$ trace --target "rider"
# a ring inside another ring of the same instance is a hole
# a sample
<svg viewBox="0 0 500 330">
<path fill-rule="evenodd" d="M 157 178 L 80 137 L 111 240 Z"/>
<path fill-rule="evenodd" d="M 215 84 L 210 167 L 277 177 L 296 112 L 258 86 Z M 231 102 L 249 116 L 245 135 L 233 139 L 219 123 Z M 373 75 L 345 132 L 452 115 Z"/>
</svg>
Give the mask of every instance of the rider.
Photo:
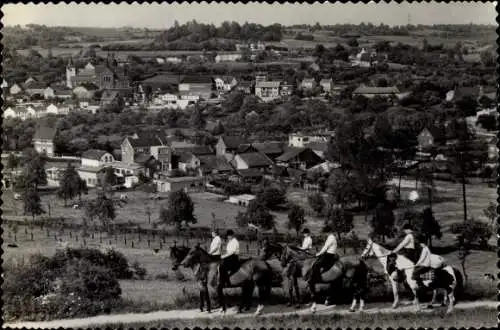
<svg viewBox="0 0 500 330">
<path fill-rule="evenodd" d="M 221 238 L 217 229 L 213 229 L 215 230 L 212 230 L 212 241 L 210 245 L 210 248 L 209 253 L 212 259 L 212 261 L 216 262 L 221 260 L 221 254 L 222 242 Z"/>
<path fill-rule="evenodd" d="M 233 230 L 228 230 L 226 233 L 227 244 L 226 247 L 226 253 L 222 257 L 222 261 L 220 267 L 220 272 L 221 276 L 226 276 L 222 279 L 226 282 L 229 281 L 229 276 L 237 270 L 239 266 L 239 243 L 234 234 Z"/>
<path fill-rule="evenodd" d="M 321 268 L 326 269 L 332 266 L 339 258 L 336 253 L 337 245 L 337 241 L 334 235 L 333 231 L 330 226 L 325 226 L 323 232 L 327 234 L 327 238 L 322 249 L 316 254 L 317 259 L 312 268 L 312 275 L 315 276 Z"/>
<path fill-rule="evenodd" d="M 416 281 L 419 286 L 422 286 L 423 282 L 420 276 L 430 270 L 430 252 L 424 244 L 420 244 L 422 251 L 417 250 L 417 244 L 412 228 L 410 224 L 406 224 L 403 226 L 403 230 L 406 235 L 403 240 L 391 253 L 397 253 L 401 251 L 403 255 L 412 261 L 415 265 L 412 276 L 412 279 Z"/>
<path fill-rule="evenodd" d="M 410 259 L 414 264 L 418 260 L 419 256 L 416 255 L 416 250 L 415 237 L 412 228 L 410 224 L 405 224 L 403 227 L 403 232 L 405 233 L 405 237 L 401 242 L 391 253 L 395 254 L 401 251 L 403 255 Z"/>
<path fill-rule="evenodd" d="M 302 232 L 304 236 L 304 237 L 301 248 L 300 249 L 304 251 L 309 252 L 312 250 L 312 239 L 310 235 L 310 231 L 308 228 L 304 228 Z"/>
</svg>

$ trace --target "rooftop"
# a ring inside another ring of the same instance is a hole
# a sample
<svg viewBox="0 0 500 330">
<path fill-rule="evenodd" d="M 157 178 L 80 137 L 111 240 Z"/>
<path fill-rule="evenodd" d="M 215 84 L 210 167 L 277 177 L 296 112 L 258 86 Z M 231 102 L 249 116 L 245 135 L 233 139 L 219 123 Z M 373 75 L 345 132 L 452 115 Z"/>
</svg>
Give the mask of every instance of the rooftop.
<svg viewBox="0 0 500 330">
<path fill-rule="evenodd" d="M 104 150 L 95 149 L 91 149 L 86 151 L 82 154 L 82 158 L 97 160 L 100 160 L 102 156 L 103 156 L 108 152 Z"/>
<path fill-rule="evenodd" d="M 279 81 L 257 81 L 255 87 L 258 88 L 277 88 L 280 86 L 281 82 Z"/>
</svg>

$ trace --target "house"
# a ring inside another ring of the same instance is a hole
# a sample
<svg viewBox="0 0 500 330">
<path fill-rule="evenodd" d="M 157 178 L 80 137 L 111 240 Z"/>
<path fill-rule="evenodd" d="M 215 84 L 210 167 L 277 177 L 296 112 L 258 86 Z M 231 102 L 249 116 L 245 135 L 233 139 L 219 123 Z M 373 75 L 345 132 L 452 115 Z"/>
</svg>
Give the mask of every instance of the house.
<svg viewBox="0 0 500 330">
<path fill-rule="evenodd" d="M 138 165 L 143 169 L 143 173 L 147 176 L 152 177 L 153 174 L 151 170 L 157 171 L 161 170 L 161 166 L 162 164 L 158 161 L 150 154 L 135 154 L 134 157 L 134 164 Z"/>
<path fill-rule="evenodd" d="M 54 155 L 54 138 L 56 133 L 56 129 L 45 125 L 41 124 L 36 129 L 33 139 L 34 147 L 37 152 L 41 154 L 45 154 L 50 157 Z"/>
<path fill-rule="evenodd" d="M 93 84 L 97 85 L 99 89 L 126 89 L 130 88 L 130 81 L 128 77 L 128 72 L 126 67 L 118 65 L 118 63 L 113 55 L 108 55 L 108 58 L 104 64 L 96 65 L 95 66 L 89 63 L 81 70 L 78 70 L 73 64 L 71 58 L 66 69 L 66 86 L 71 89 L 80 85 Z"/>
<path fill-rule="evenodd" d="M 74 87 L 72 91 L 76 98 L 82 100 L 89 100 L 93 98 L 95 93 L 99 89 L 97 85 L 91 83 L 89 84 L 84 84 Z"/>
<path fill-rule="evenodd" d="M 54 87 L 53 92 L 54 90 L 54 97 L 61 99 L 71 99 L 73 96 L 73 91 L 70 89 L 62 87 Z"/>
<path fill-rule="evenodd" d="M 220 77 L 217 77 L 214 79 L 216 88 L 217 91 L 224 92 L 228 92 L 232 90 L 238 83 L 238 82 L 235 77 L 231 76 L 224 76 Z"/>
<path fill-rule="evenodd" d="M 182 63 L 182 59 L 180 57 L 170 56 L 165 58 L 165 62 L 174 64 L 178 64 Z"/>
<path fill-rule="evenodd" d="M 315 88 L 317 84 L 314 78 L 304 78 L 301 83 L 300 87 L 304 90 L 312 90 Z"/>
<path fill-rule="evenodd" d="M 46 87 L 46 85 L 42 83 L 39 83 L 35 81 L 33 82 L 31 82 L 24 85 L 24 89 L 27 95 L 28 94 L 29 96 L 33 96 L 37 95 L 42 96 L 44 95 L 44 91 Z"/>
<path fill-rule="evenodd" d="M 197 170 L 200 166 L 200 160 L 197 156 L 190 152 L 180 153 L 178 160 L 178 168 L 183 171 L 185 172 Z"/>
<path fill-rule="evenodd" d="M 263 170 L 270 169 L 273 164 L 272 160 L 263 154 L 256 152 L 250 152 L 244 153 L 237 154 L 231 162 L 235 169 L 240 170 L 252 169 L 256 169 Z"/>
<path fill-rule="evenodd" d="M 151 155 L 154 147 L 159 147 L 166 146 L 166 142 L 167 142 L 165 137 L 160 137 L 160 134 L 154 133 L 148 134 L 144 134 L 143 133 L 139 136 L 126 137 L 122 143 L 121 146 L 122 162 L 129 164 L 135 164 L 135 160 L 138 154 L 142 154 Z"/>
<path fill-rule="evenodd" d="M 323 133 L 310 134 L 296 133 L 292 133 L 289 135 L 288 144 L 289 147 L 303 148 L 308 144 L 314 142 L 322 142 L 326 143 L 333 136 L 334 132 L 327 132 Z"/>
<path fill-rule="evenodd" d="M 327 151 L 328 147 L 328 142 L 320 141 L 317 141 L 315 142 L 306 143 L 305 145 L 308 149 L 309 148 L 315 152 L 320 158 L 325 159 L 325 155 Z"/>
<path fill-rule="evenodd" d="M 52 103 L 47 106 L 46 111 L 47 114 L 60 115 L 67 115 L 72 108 L 70 105 L 66 104 L 60 104 L 56 105 L 53 103 Z"/>
<path fill-rule="evenodd" d="M 425 149 L 432 147 L 441 142 L 444 142 L 446 139 L 446 132 L 436 127 L 425 127 L 419 134 L 417 138 L 418 142 L 418 146 L 420 150 Z"/>
<path fill-rule="evenodd" d="M 19 85 L 15 83 L 16 84 L 14 84 L 9 88 L 9 92 L 11 95 L 15 95 L 19 94 L 24 91 L 23 90 Z"/>
<path fill-rule="evenodd" d="M 284 143 L 279 141 L 268 141 L 270 142 L 252 143 L 253 147 L 259 152 L 265 155 L 271 159 L 272 160 L 276 159 L 279 156 L 284 153 Z"/>
<path fill-rule="evenodd" d="M 99 167 L 104 166 L 109 163 L 115 162 L 114 156 L 105 150 L 91 149 L 84 152 L 81 157 L 81 165 L 84 167 Z"/>
<path fill-rule="evenodd" d="M 382 97 L 395 97 L 397 93 L 398 94 L 400 93 L 397 87 L 394 86 L 390 87 L 372 87 L 361 85 L 363 86 L 359 86 L 353 93 L 353 96 L 363 96 L 367 98 L 374 98 L 375 96 Z"/>
<path fill-rule="evenodd" d="M 211 98 L 214 83 L 213 82 L 211 77 L 207 76 L 185 76 L 181 81 L 179 85 L 179 93 L 181 96 L 186 95 L 193 96 L 197 96 L 201 99 L 207 100 Z"/>
<path fill-rule="evenodd" d="M 295 84 L 286 82 L 281 84 L 279 92 L 280 96 L 283 97 L 291 96 L 293 93 L 294 89 L 294 85 Z"/>
<path fill-rule="evenodd" d="M 330 93 L 332 91 L 333 87 L 333 80 L 330 78 L 324 78 L 320 80 L 319 84 L 324 92 L 326 93 Z"/>
<path fill-rule="evenodd" d="M 216 63 L 223 62 L 232 62 L 240 60 L 242 58 L 242 54 L 240 53 L 226 53 L 224 54 L 219 54 L 215 57 L 215 61 Z"/>
<path fill-rule="evenodd" d="M 241 80 L 243 81 L 239 81 L 235 88 L 236 90 L 236 91 L 244 93 L 245 95 L 249 95 L 252 94 L 253 81 L 247 81 Z"/>
<path fill-rule="evenodd" d="M 118 101 L 120 97 L 120 93 L 118 91 L 114 90 L 106 90 L 102 93 L 101 97 L 100 102 L 101 107 L 105 107 L 112 104 L 113 103 Z"/>
<path fill-rule="evenodd" d="M 151 146 L 150 151 L 152 156 L 158 161 L 159 165 L 159 170 L 162 172 L 166 172 L 172 169 L 172 149 L 168 146 Z"/>
<path fill-rule="evenodd" d="M 197 156 L 199 160 L 200 168 L 203 175 L 220 175 L 232 173 L 235 170 L 224 156 L 210 155 L 201 155 Z"/>
<path fill-rule="evenodd" d="M 80 178 L 85 181 L 87 186 L 90 187 L 97 187 L 100 183 L 100 177 L 104 171 L 104 168 L 101 166 L 87 166 L 81 165 L 77 170 L 77 172 Z"/>
<path fill-rule="evenodd" d="M 233 204 L 246 207 L 250 204 L 250 202 L 256 199 L 256 196 L 254 195 L 247 194 L 244 194 L 240 195 L 230 196 L 227 202 Z"/>
<path fill-rule="evenodd" d="M 173 192 L 177 191 L 196 192 L 203 191 L 205 188 L 205 179 L 202 177 L 187 176 L 183 177 L 169 177 L 162 175 L 154 182 L 156 182 L 158 192 Z"/>
<path fill-rule="evenodd" d="M 51 99 L 55 98 L 55 96 L 54 89 L 52 87 L 48 86 L 49 87 L 45 88 L 43 93 L 44 99 Z"/>
<path fill-rule="evenodd" d="M 267 102 L 270 101 L 280 98 L 280 88 L 281 82 L 279 81 L 257 81 L 255 85 L 255 95 L 263 100 Z"/>
<path fill-rule="evenodd" d="M 308 148 L 289 148 L 284 154 L 276 158 L 276 165 L 281 166 L 289 167 L 300 170 L 306 170 L 321 163 L 322 161 L 321 157 L 316 154 L 312 149 Z"/>
<path fill-rule="evenodd" d="M 217 156 L 233 156 L 234 154 L 237 150 L 239 146 L 245 143 L 245 142 L 241 137 L 237 136 L 230 136 L 222 135 L 224 136 L 220 136 L 218 141 L 215 147 Z"/>
</svg>

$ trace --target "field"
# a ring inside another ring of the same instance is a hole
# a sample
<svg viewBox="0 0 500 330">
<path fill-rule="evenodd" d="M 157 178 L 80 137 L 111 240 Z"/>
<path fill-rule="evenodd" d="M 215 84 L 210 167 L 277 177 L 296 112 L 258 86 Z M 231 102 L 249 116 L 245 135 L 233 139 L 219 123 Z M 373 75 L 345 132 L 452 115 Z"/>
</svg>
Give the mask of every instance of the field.
<svg viewBox="0 0 500 330">
<path fill-rule="evenodd" d="M 198 290 L 191 270 L 173 271 L 168 248 L 174 244 L 175 238 L 149 237 L 144 234 L 130 233 L 109 237 L 105 234 L 95 232 L 84 240 L 81 231 L 58 230 L 35 227 L 24 230 L 21 201 L 13 201 L 12 191 L 4 191 L 2 208 L 4 218 L 20 221 L 21 225 L 15 239 L 12 230 L 3 225 L 4 232 L 3 237 L 4 263 L 38 253 L 51 256 L 62 242 L 67 242 L 68 246 L 80 247 L 84 246 L 99 248 L 110 245 L 123 253 L 132 265 L 136 260 L 148 271 L 145 280 L 124 280 L 120 281 L 126 306 L 120 311 L 131 312 L 146 312 L 158 310 L 170 310 L 174 308 L 193 308 L 197 306 Z M 473 251 L 466 263 L 469 283 L 464 300 L 494 299 L 497 292 L 494 282 L 484 278 L 484 273 L 497 274 L 495 252 Z M 462 220 L 460 185 L 451 183 L 439 182 L 434 207 L 435 215 L 442 225 L 444 234 L 442 239 L 434 242 L 435 246 L 446 246 L 454 243 L 454 237 L 449 231 L 450 224 Z M 199 226 L 210 226 L 214 217 L 222 228 L 235 227 L 234 218 L 244 208 L 215 200 L 217 195 L 206 193 L 192 194 Z M 146 193 L 136 191 L 128 191 L 129 202 L 117 210 L 117 222 L 139 224 L 144 228 L 152 227 L 148 222 L 146 207 L 151 209 L 151 223 L 156 222 L 160 205 L 166 201 L 152 201 Z M 495 189 L 479 183 L 467 186 L 469 212 L 472 217 L 481 218 L 482 210 L 491 202 L 495 201 Z M 63 207 L 63 202 L 51 194 L 43 194 L 42 198 L 44 207 L 51 203 L 51 217 L 63 216 L 73 222 L 81 222 L 83 215 L 82 210 Z M 359 237 L 365 238 L 370 228 L 365 221 L 365 216 L 361 214 L 355 217 L 355 230 Z M 374 290 L 378 291 L 377 297 L 371 296 L 367 308 L 376 301 L 392 301 L 388 285 Z M 289 190 L 288 200 L 307 206 L 306 194 L 303 190 Z M 255 257 L 258 248 L 255 242 L 242 242 L 242 254 Z M 308 215 L 308 226 L 314 233 L 322 227 L 322 220 Z M 280 233 L 286 230 L 287 215 L 283 213 L 275 213 Z M 274 304 L 283 304 L 283 290 L 279 288 L 273 288 Z M 450 264 L 460 268 L 457 252 L 444 255 Z M 383 272 L 380 264 L 375 259 L 369 259 L 368 264 L 375 272 Z M 463 311 L 456 314 L 451 322 L 461 322 L 468 312 Z M 286 326 L 290 319 L 277 317 L 268 319 Z M 438 313 L 428 320 L 429 324 L 438 324 L 442 320 Z M 403 181 L 403 192 L 407 193 L 415 183 Z M 183 241 L 179 239 L 176 243 L 192 246 L 194 239 Z M 363 324 L 377 324 L 363 319 L 354 321 Z M 339 322 L 350 322 L 351 318 L 344 317 Z M 356 252 L 347 248 L 346 252 L 349 256 Z M 19 247 L 8 247 L 8 243 L 15 243 Z M 92 198 L 96 192 L 91 191 L 90 195 L 84 198 Z M 325 324 L 326 320 L 319 319 L 317 324 Z M 304 315 L 296 320 L 309 320 Z M 419 208 L 425 207 L 425 202 L 415 207 Z M 189 326 L 189 322 L 183 320 L 182 325 Z M 380 290 L 386 292 L 380 297 Z M 410 323 L 424 320 L 416 319 Z M 228 327 L 233 321 L 227 321 Z M 202 244 L 208 245 L 206 239 Z M 382 322 L 385 316 L 380 316 Z M 116 199 L 119 193 L 115 193 Z"/>
</svg>

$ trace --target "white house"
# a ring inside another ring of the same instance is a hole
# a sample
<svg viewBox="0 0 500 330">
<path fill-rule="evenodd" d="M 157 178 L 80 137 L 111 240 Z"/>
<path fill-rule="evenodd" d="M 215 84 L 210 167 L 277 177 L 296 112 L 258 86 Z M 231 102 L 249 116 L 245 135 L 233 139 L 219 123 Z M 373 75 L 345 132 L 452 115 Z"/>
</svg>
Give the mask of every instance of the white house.
<svg viewBox="0 0 500 330">
<path fill-rule="evenodd" d="M 45 88 L 43 93 L 44 99 L 50 99 L 55 98 L 55 93 L 53 88 L 49 86 Z"/>
<path fill-rule="evenodd" d="M 22 92 L 23 91 L 21 87 L 17 84 L 13 84 L 10 88 L 9 91 L 11 95 L 16 95 Z"/>
<path fill-rule="evenodd" d="M 82 154 L 81 161 L 81 165 L 84 167 L 98 167 L 105 166 L 106 164 L 114 162 L 115 160 L 112 154 L 103 150 L 91 149 L 86 151 Z"/>
<path fill-rule="evenodd" d="M 226 77 L 217 77 L 214 79 L 217 91 L 229 92 L 238 84 L 238 82 L 235 77 L 232 77 L 228 76 Z"/>
<path fill-rule="evenodd" d="M 320 81 L 320 85 L 325 93 L 329 93 L 332 91 L 333 87 L 333 82 L 331 78 L 329 79 L 321 79 Z"/>
<path fill-rule="evenodd" d="M 279 81 L 257 81 L 255 87 L 255 95 L 262 99 L 264 101 L 271 101 L 279 98 L 280 96 L 280 92 L 279 94 L 281 82 Z"/>
<path fill-rule="evenodd" d="M 55 136 L 56 131 L 55 128 L 51 128 L 46 126 L 39 126 L 36 130 L 33 139 L 34 147 L 37 152 L 41 154 L 45 154 L 48 156 L 54 156 L 54 145 L 53 141 Z"/>
<path fill-rule="evenodd" d="M 313 134 L 309 135 L 300 133 L 293 133 L 289 135 L 289 141 L 288 145 L 291 147 L 301 148 L 305 147 L 308 143 L 315 142 L 328 142 L 328 139 L 331 134 Z"/>
<path fill-rule="evenodd" d="M 65 104 L 54 105 L 52 102 L 46 109 L 46 113 L 48 114 L 61 115 L 68 115 L 71 107 L 69 105 Z"/>
<path fill-rule="evenodd" d="M 244 206 L 247 207 L 250 203 L 251 201 L 256 199 L 256 196 L 254 195 L 247 194 L 244 194 L 240 195 L 230 196 L 230 198 L 226 201 L 229 203 L 235 204 L 240 206 Z"/>
<path fill-rule="evenodd" d="M 52 114 L 57 115 L 59 114 L 59 110 L 58 106 L 57 106 L 52 103 L 48 105 L 46 109 L 47 114 Z"/>
<path fill-rule="evenodd" d="M 239 53 L 230 53 L 228 54 L 219 54 L 215 57 L 215 61 L 216 63 L 223 62 L 233 62 L 241 59 L 242 57 L 243 56 Z"/>
<path fill-rule="evenodd" d="M 305 90 L 311 90 L 315 88 L 316 86 L 316 82 L 314 78 L 304 78 L 301 83 L 301 88 Z"/>
<path fill-rule="evenodd" d="M 178 57 L 170 56 L 165 58 L 165 62 L 174 64 L 178 64 L 182 63 L 182 59 Z"/>
</svg>

